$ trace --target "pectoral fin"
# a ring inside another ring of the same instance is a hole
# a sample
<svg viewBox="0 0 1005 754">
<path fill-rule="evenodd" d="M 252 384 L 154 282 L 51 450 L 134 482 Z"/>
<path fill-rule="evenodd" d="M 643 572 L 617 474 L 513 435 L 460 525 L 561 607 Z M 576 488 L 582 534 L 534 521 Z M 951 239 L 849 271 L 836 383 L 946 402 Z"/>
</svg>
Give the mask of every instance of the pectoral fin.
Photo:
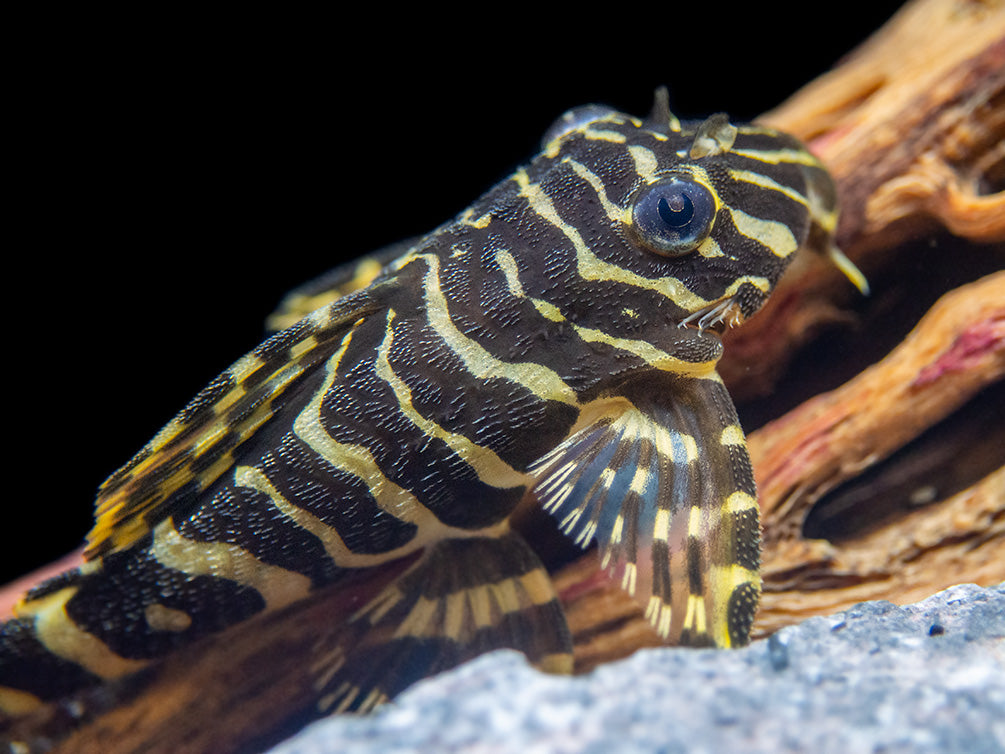
<svg viewBox="0 0 1005 754">
<path fill-rule="evenodd" d="M 759 566 L 760 538 L 756 493 L 744 438 L 729 396 L 719 380 L 688 380 L 675 382 L 670 390 L 641 391 L 621 413 L 607 416 L 582 429 L 530 468 L 538 479 L 532 491 L 568 536 L 583 547 L 597 541 L 604 565 L 628 593 L 637 600 L 656 629 L 671 644 L 738 646 L 747 642 L 760 590 Z"/>
</svg>

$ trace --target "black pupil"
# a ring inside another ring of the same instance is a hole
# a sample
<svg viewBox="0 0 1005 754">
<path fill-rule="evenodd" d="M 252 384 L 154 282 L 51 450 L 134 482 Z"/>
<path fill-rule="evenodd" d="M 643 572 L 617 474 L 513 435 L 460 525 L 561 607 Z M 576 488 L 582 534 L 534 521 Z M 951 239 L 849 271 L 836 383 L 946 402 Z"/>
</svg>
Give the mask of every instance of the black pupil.
<svg viewBox="0 0 1005 754">
<path fill-rule="evenodd" d="M 687 225 L 692 219 L 694 215 L 694 206 L 691 200 L 682 192 L 675 192 L 660 198 L 657 203 L 657 211 L 663 221 L 669 226 L 675 228 L 681 228 Z"/>
</svg>

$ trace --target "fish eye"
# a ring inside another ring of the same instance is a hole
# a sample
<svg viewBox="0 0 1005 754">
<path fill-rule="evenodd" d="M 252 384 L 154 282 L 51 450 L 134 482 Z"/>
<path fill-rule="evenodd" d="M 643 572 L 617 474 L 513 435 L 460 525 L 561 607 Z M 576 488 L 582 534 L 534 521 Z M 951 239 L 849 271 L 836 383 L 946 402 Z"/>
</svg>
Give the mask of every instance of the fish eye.
<svg viewBox="0 0 1005 754">
<path fill-rule="evenodd" d="M 715 217 L 715 200 L 708 188 L 693 180 L 682 177 L 669 177 L 643 187 L 635 200 L 632 212 L 633 225 L 641 241 L 652 250 L 665 256 L 680 256 L 695 250 L 710 233 Z"/>
</svg>

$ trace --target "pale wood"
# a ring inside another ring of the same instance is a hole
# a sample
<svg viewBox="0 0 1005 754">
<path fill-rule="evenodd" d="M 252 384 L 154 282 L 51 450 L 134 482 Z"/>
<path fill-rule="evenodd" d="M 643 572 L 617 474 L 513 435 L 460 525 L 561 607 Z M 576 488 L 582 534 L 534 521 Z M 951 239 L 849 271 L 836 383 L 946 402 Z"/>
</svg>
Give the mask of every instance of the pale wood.
<svg viewBox="0 0 1005 754">
<path fill-rule="evenodd" d="M 838 547 L 822 541 L 788 540 L 769 548 L 764 566 L 765 591 L 754 631 L 755 638 L 765 636 L 783 627 L 816 615 L 829 615 L 866 600 L 884 599 L 900 604 L 913 603 L 960 582 L 990 585 L 1005 581 L 1005 468 L 1000 468 L 970 488 L 942 502 L 912 512 L 862 537 Z"/>
<path fill-rule="evenodd" d="M 997 245 L 1005 267 L 1005 191 L 988 192 L 988 187 L 1005 184 L 1005 0 L 917 0 L 908 4 L 836 69 L 823 75 L 760 120 L 801 137 L 828 167 L 838 183 L 842 209 L 836 244 L 871 278 L 897 264 L 896 248 L 911 239 L 931 237 L 945 229 L 973 242 Z M 844 318 L 841 309 L 858 296 L 834 266 L 821 256 L 801 255 L 792 265 L 763 310 L 731 337 L 719 371 L 737 399 L 769 393 L 797 350 L 824 325 Z"/>
<path fill-rule="evenodd" d="M 807 509 L 828 490 L 869 468 L 965 403 L 983 388 L 1001 379 L 1005 372 L 1005 272 L 995 274 L 945 295 L 893 353 L 839 389 L 820 395 L 749 436 L 748 445 L 757 481 L 766 543 L 798 536 Z"/>
</svg>

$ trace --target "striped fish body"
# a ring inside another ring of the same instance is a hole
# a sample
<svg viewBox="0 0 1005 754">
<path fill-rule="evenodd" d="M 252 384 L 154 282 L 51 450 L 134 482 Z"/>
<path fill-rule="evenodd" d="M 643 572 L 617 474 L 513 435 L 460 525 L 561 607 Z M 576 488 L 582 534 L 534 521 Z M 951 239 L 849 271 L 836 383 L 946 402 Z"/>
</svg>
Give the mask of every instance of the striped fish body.
<svg viewBox="0 0 1005 754">
<path fill-rule="evenodd" d="M 332 617 L 342 628 L 320 652 L 313 679 L 322 710 L 367 710 L 421 677 L 498 646 L 518 648 L 546 670 L 571 669 L 570 638 L 553 588 L 538 558 L 508 523 L 520 505 L 541 505 L 575 543 L 599 546 L 606 568 L 638 601 L 668 643 L 729 647 L 746 643 L 758 598 L 759 527 L 753 478 L 734 408 L 714 368 L 722 353 L 720 332 L 757 311 L 800 245 L 827 247 L 836 219 L 834 188 L 826 172 L 796 140 L 767 128 L 731 125 L 724 116 L 680 124 L 660 97 L 646 120 L 592 106 L 567 113 L 546 135 L 542 153 L 456 218 L 424 238 L 339 269 L 289 298 L 275 321 L 296 321 L 222 374 L 101 488 L 85 566 L 32 590 L 0 633 L 0 712 L 11 718 L 79 689 L 131 674 L 182 645 L 296 601 L 357 571 L 407 562 L 402 575 L 353 614 Z"/>
</svg>

